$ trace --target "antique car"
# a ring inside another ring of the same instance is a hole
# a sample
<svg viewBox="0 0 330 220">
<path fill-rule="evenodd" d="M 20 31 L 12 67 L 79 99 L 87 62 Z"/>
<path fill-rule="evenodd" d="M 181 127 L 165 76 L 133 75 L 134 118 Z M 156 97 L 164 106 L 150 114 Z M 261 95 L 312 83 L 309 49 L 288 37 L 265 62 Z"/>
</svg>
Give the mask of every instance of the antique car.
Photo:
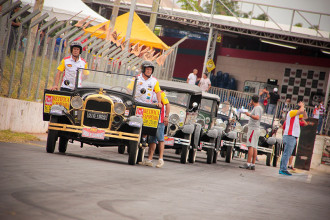
<svg viewBox="0 0 330 220">
<path fill-rule="evenodd" d="M 169 116 L 169 123 L 165 130 L 165 149 L 175 149 L 177 153 L 181 154 L 180 162 L 184 164 L 188 162 L 189 151 L 196 151 L 198 144 L 200 132 L 195 132 L 196 127 L 201 126 L 196 121 L 198 114 L 198 110 L 200 106 L 202 95 L 202 90 L 198 86 L 185 83 L 171 81 L 159 80 L 160 86 L 163 91 L 165 91 L 167 97 L 171 105 L 171 108 Z"/>
<path fill-rule="evenodd" d="M 220 153 L 221 157 L 224 157 L 226 162 L 230 163 L 232 158 L 233 158 L 236 152 L 236 154 L 240 151 L 241 147 L 240 138 L 240 133 L 243 129 L 239 121 L 239 117 L 236 110 L 233 107 L 227 100 L 219 105 L 217 125 L 223 129 L 225 130 L 222 132 L 221 141 L 221 149 Z"/>
<path fill-rule="evenodd" d="M 82 148 L 84 144 L 94 145 L 98 147 L 115 146 L 129 146 L 128 164 L 133 165 L 142 160 L 143 154 L 138 158 L 138 152 L 141 147 L 140 142 L 141 134 L 155 135 L 157 129 L 160 110 L 156 106 L 135 102 L 136 86 L 136 77 L 107 72 L 82 69 L 77 70 L 75 82 L 64 81 L 66 85 L 74 84 L 73 92 L 63 91 L 44 90 L 43 115 L 44 121 L 49 121 L 47 144 L 46 149 L 48 153 L 53 153 L 58 139 L 59 139 L 58 148 L 59 152 L 66 153 L 68 142 L 79 141 Z M 83 71 L 88 71 L 89 75 L 80 76 Z"/>
<path fill-rule="evenodd" d="M 217 158 L 220 151 L 220 144 L 221 138 L 224 128 L 217 126 L 216 125 L 218 107 L 220 102 L 220 97 L 217 95 L 204 92 L 203 91 L 202 96 L 201 105 L 197 119 L 197 123 L 201 126 L 197 126 L 195 132 L 201 131 L 198 147 L 198 150 L 202 150 L 206 151 L 207 155 L 207 163 L 209 164 L 217 162 Z M 196 151 L 192 148 L 189 157 L 189 162 L 194 162 L 195 158 Z"/>
</svg>

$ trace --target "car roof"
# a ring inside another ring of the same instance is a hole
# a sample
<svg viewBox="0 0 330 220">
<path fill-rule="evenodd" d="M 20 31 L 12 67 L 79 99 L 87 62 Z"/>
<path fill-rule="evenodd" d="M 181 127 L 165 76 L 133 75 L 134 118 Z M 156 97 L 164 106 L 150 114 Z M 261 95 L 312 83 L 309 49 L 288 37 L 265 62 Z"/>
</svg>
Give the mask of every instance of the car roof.
<svg viewBox="0 0 330 220">
<path fill-rule="evenodd" d="M 178 82 L 165 80 L 158 80 L 160 85 L 161 89 L 168 90 L 168 89 L 177 91 L 182 92 L 192 93 L 196 95 L 201 95 L 202 93 L 202 91 L 200 87 L 195 85 L 190 85 L 192 84 Z"/>
<path fill-rule="evenodd" d="M 212 99 L 217 101 L 220 102 L 220 97 L 218 95 L 209 93 L 207 92 L 202 92 L 202 98 Z"/>
</svg>

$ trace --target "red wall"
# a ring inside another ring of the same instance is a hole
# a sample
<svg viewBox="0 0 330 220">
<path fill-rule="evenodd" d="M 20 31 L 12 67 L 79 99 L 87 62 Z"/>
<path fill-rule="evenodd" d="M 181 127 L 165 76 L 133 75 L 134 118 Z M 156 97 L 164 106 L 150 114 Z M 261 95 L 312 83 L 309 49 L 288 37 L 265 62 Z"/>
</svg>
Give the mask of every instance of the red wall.
<svg viewBox="0 0 330 220">
<path fill-rule="evenodd" d="M 316 58 L 308 56 L 290 55 L 282 53 L 274 53 L 254 51 L 243 50 L 239 49 L 223 48 L 218 43 L 217 45 L 216 54 L 214 62 L 216 63 L 217 56 L 228 56 L 232 57 L 274 62 L 287 63 L 305 65 L 317 66 L 326 67 L 330 67 L 330 59 L 324 58 Z M 203 66 L 205 53 L 207 42 L 198 40 L 187 39 L 179 45 L 179 49 L 178 52 L 173 76 L 176 78 L 186 79 L 189 74 L 195 68 L 199 70 L 198 77 L 201 77 L 201 74 Z M 169 46 L 174 44 L 181 39 L 178 38 L 165 37 L 159 37 Z"/>
</svg>

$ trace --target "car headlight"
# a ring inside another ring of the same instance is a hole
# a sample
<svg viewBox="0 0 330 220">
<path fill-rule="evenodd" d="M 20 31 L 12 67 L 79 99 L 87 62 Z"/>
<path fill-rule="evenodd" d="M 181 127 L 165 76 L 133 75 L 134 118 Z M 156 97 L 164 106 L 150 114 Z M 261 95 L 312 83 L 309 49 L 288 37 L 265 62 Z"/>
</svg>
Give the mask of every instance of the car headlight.
<svg viewBox="0 0 330 220">
<path fill-rule="evenodd" d="M 72 108 L 77 109 L 78 109 L 82 108 L 83 104 L 83 100 L 82 99 L 80 96 L 74 96 L 71 100 L 71 104 Z"/>
<path fill-rule="evenodd" d="M 224 122 L 220 119 L 216 119 L 215 125 L 218 126 L 220 126 L 221 122 L 222 123 Z"/>
<path fill-rule="evenodd" d="M 119 115 L 121 115 L 125 113 L 126 108 L 124 104 L 122 103 L 115 103 L 114 108 L 115 113 Z"/>
<path fill-rule="evenodd" d="M 206 117 L 205 121 L 207 124 L 210 123 L 210 118 L 208 117 Z"/>
<path fill-rule="evenodd" d="M 273 129 L 269 128 L 267 129 L 267 133 L 271 132 L 272 130 Z"/>
<path fill-rule="evenodd" d="M 219 126 L 220 127 L 224 129 L 226 129 L 226 123 L 220 123 Z"/>
<path fill-rule="evenodd" d="M 266 134 L 266 130 L 264 129 L 260 129 L 259 137 L 260 136 L 265 136 Z"/>
<path fill-rule="evenodd" d="M 180 118 L 179 115 L 175 114 L 172 114 L 169 118 L 169 122 L 173 124 L 178 124 L 180 122 Z"/>
</svg>

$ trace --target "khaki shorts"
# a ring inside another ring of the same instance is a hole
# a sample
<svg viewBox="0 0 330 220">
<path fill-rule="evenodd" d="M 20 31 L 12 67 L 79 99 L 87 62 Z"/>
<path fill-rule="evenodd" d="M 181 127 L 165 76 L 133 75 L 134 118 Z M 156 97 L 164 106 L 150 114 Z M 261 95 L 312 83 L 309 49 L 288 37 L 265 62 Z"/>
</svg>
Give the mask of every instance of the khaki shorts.
<svg viewBox="0 0 330 220">
<path fill-rule="evenodd" d="M 259 137 L 260 130 L 258 129 L 252 130 L 254 129 L 248 129 L 247 138 L 247 147 L 252 147 L 257 149 Z"/>
</svg>

